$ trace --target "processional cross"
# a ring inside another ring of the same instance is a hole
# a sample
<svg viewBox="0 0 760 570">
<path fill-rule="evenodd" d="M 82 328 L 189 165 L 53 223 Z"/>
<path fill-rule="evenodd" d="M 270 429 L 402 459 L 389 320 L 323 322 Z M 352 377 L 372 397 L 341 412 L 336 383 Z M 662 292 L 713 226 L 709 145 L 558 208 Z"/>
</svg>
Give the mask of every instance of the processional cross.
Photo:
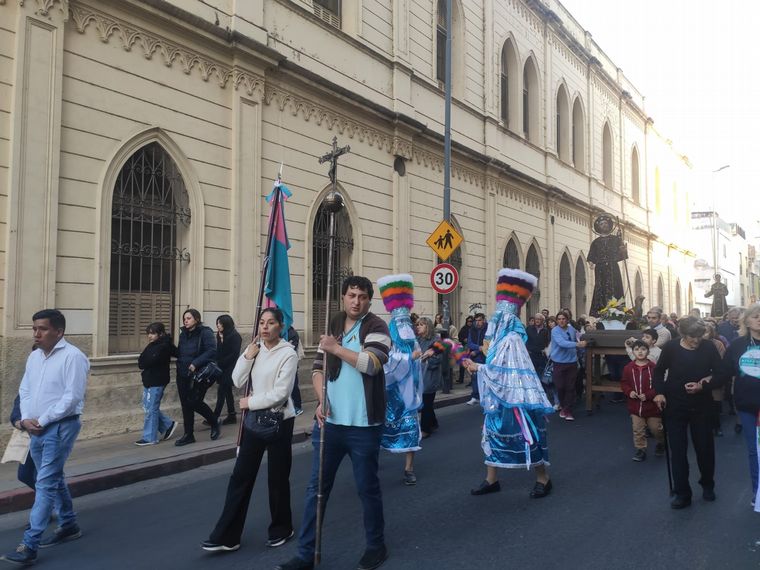
<svg viewBox="0 0 760 570">
<path fill-rule="evenodd" d="M 350 146 L 348 145 L 339 148 L 337 144 L 337 137 L 334 137 L 332 143 L 332 150 L 319 158 L 319 165 L 329 161 L 331 165 L 328 175 L 332 184 L 332 190 L 335 191 L 337 184 L 337 162 L 339 157 L 350 152 Z"/>
</svg>

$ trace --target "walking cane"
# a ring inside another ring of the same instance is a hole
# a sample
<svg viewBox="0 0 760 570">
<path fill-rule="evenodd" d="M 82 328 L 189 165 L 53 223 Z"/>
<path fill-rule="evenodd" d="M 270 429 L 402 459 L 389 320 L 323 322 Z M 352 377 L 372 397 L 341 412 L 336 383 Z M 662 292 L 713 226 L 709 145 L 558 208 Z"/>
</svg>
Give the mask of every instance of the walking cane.
<svg viewBox="0 0 760 570">
<path fill-rule="evenodd" d="M 323 203 L 329 214 L 329 231 L 326 298 L 325 325 L 325 335 L 329 335 L 330 313 L 333 259 L 335 244 L 335 216 L 343 206 L 343 198 L 335 189 L 333 184 L 333 189 L 325 198 Z M 323 474 L 325 437 L 325 425 L 320 428 L 319 451 L 318 484 L 316 515 L 316 532 L 315 541 L 314 564 L 319 566 L 321 559 L 322 521 L 324 514 Z M 323 415 L 326 417 L 327 386 L 327 354 L 323 352 L 323 357 L 321 397 Z"/>
<path fill-rule="evenodd" d="M 670 456 L 669 449 L 668 436 L 667 432 L 666 423 L 663 416 L 662 426 L 663 428 L 663 432 L 665 451 L 666 463 L 668 476 L 669 486 L 669 494 L 672 498 L 673 494 L 673 482 Z"/>
</svg>

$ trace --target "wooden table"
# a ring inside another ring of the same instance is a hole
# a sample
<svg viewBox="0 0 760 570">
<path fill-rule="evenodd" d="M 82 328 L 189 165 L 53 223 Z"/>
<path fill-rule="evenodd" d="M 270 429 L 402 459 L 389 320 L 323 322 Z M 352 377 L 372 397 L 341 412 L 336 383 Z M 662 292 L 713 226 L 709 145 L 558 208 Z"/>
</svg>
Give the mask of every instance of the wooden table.
<svg viewBox="0 0 760 570">
<path fill-rule="evenodd" d="M 601 375 L 596 378 L 595 384 L 594 367 L 594 356 L 611 355 L 627 355 L 625 347 L 604 347 L 596 346 L 592 348 L 586 348 L 586 410 L 589 415 L 593 413 L 593 396 L 595 392 L 620 392 L 622 384 L 618 381 L 602 380 Z"/>
</svg>

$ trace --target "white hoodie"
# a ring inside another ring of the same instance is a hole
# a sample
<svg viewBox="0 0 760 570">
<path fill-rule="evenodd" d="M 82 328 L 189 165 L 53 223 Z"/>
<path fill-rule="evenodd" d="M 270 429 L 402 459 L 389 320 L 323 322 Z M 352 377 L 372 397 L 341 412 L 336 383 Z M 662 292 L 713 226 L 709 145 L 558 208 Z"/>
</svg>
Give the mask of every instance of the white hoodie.
<svg viewBox="0 0 760 570">
<path fill-rule="evenodd" d="M 281 338 L 279 343 L 269 350 L 262 341 L 257 357 L 253 360 L 245 359 L 245 352 L 239 357 L 232 373 L 232 379 L 236 387 L 243 387 L 251 374 L 252 379 L 252 389 L 248 404 L 250 410 L 270 409 L 274 407 L 283 407 L 284 420 L 295 416 L 295 410 L 290 396 L 293 389 L 298 363 L 298 357 L 291 344 Z"/>
</svg>

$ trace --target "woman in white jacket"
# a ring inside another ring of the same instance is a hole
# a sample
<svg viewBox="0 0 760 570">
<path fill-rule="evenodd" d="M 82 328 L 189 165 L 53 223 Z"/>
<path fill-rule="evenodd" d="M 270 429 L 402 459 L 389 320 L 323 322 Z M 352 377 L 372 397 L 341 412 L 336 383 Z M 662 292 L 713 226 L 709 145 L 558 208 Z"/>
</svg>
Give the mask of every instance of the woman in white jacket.
<svg viewBox="0 0 760 570">
<path fill-rule="evenodd" d="M 265 451 L 268 455 L 268 481 L 271 522 L 268 531 L 267 546 L 274 547 L 282 545 L 293 536 L 289 478 L 292 461 L 291 443 L 295 416 L 294 406 L 290 397 L 293 387 L 299 359 L 291 344 L 280 336 L 283 329 L 283 313 L 278 309 L 267 308 L 263 311 L 259 323 L 259 338 L 254 339 L 239 358 L 232 374 L 233 383 L 239 388 L 245 385 L 250 376 L 252 383 L 251 395 L 240 399 L 241 410 L 251 410 L 279 409 L 285 414 L 279 432 L 273 441 L 264 442 L 243 428 L 238 456 L 229 482 L 223 511 L 208 540 L 201 545 L 204 550 L 213 552 L 238 550 L 255 480 Z"/>
</svg>

